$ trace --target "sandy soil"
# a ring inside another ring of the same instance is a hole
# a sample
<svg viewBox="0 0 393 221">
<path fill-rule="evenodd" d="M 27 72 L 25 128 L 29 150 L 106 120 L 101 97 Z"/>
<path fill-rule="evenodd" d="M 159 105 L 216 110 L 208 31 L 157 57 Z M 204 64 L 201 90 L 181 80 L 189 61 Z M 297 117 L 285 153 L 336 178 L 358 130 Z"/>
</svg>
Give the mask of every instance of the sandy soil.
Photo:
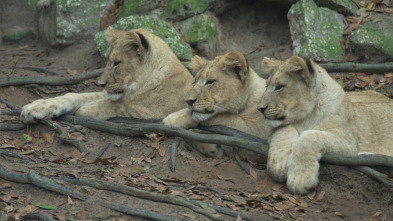
<svg viewBox="0 0 393 221">
<path fill-rule="evenodd" d="M 63 125 L 71 135 L 83 141 L 89 151 L 89 155 L 81 155 L 74 147 L 61 143 L 55 134 L 53 144 L 46 136 L 54 134 L 53 130 L 41 124 L 37 124 L 20 131 L 0 131 L 0 151 L 11 151 L 23 155 L 27 160 L 0 154 L 0 166 L 6 170 L 23 173 L 34 170 L 41 175 L 64 177 L 92 178 L 120 183 L 150 191 L 170 194 L 220 205 L 254 217 L 258 220 L 284 219 L 283 220 L 393 220 L 392 190 L 380 183 L 351 168 L 322 164 L 320 172 L 320 183 L 315 191 L 306 196 L 291 195 L 285 185 L 276 183 L 267 176 L 264 165 L 252 169 L 251 175 L 246 175 L 233 159 L 216 160 L 207 158 L 195 151 L 188 150 L 182 142 L 177 153 L 177 165 L 175 173 L 170 171 L 169 162 L 170 148 L 175 139 L 167 137 L 160 141 L 160 151 L 156 150 L 152 140 L 146 137 L 134 138 L 123 137 L 79 127 L 86 134 L 84 135 L 67 125 Z M 130 207 L 152 211 L 171 216 L 177 220 L 209 220 L 203 216 L 183 207 L 149 201 L 113 192 L 98 190 L 91 187 L 73 186 L 64 182 L 60 183 L 90 197 L 86 202 L 75 199 L 69 200 L 66 196 L 47 191 L 30 184 L 18 184 L 0 178 L 0 206 L 1 214 L 7 214 L 11 217 L 30 205 L 57 206 L 55 210 L 35 209 L 51 214 L 58 220 L 145 220 L 111 210 L 99 205 L 98 201 L 121 204 Z M 82 70 L 92 70 L 102 67 L 104 61 L 97 52 L 93 41 L 87 41 L 59 49 L 52 49 L 36 43 L 32 38 L 15 43 L 4 43 L 0 48 L 0 77 L 27 76 L 47 76 L 44 74 L 19 68 L 28 66 L 49 68 L 64 77 Z M 264 23 L 259 29 L 252 29 L 260 26 L 262 20 L 272 14 L 254 14 L 249 17 L 254 20 L 229 20 L 226 24 L 224 16 L 234 17 L 233 13 L 221 16 L 223 28 L 230 32 L 230 26 L 244 26 L 244 35 L 231 34 L 235 40 L 223 39 L 224 43 L 239 41 L 245 36 L 249 36 L 251 43 L 241 46 L 230 44 L 237 50 L 246 53 L 264 42 L 257 42 L 259 32 L 268 49 L 284 45 L 287 49 L 274 52 L 271 56 L 282 59 L 289 55 L 288 32 L 284 32 L 285 19 L 273 30 L 267 31 Z M 54 87 L 33 85 L 0 87 L 0 96 L 19 108 L 32 100 L 56 96 L 73 91 L 83 92 L 101 90 L 95 85 L 93 79 L 74 86 L 58 86 Z M 1 123 L 19 123 L 19 117 L 2 115 Z M 98 162 L 93 162 L 99 152 L 107 143 L 111 145 Z M 213 187 L 217 191 L 201 190 L 194 186 Z M 29 134 L 35 137 L 34 141 L 26 141 L 23 135 Z M 0 103 L 0 111 L 10 110 L 5 104 Z M 222 220 L 235 220 L 237 219 L 222 214 Z M 258 66 L 256 59 L 252 65 Z M 275 43 L 274 39 L 282 39 Z M 275 22 L 281 22 L 278 17 Z"/>
</svg>

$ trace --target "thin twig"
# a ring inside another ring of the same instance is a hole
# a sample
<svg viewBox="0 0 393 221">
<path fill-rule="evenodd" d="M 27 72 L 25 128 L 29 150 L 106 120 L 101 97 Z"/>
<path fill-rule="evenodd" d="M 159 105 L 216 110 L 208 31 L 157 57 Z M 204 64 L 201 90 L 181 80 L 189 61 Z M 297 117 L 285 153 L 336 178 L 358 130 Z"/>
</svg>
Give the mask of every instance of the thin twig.
<svg viewBox="0 0 393 221">
<path fill-rule="evenodd" d="M 382 183 L 383 183 L 391 188 L 393 188 L 393 182 L 388 179 L 388 176 L 373 169 L 369 167 L 365 166 L 361 166 L 359 167 L 354 167 L 354 169 L 358 170 L 379 181 Z"/>
<path fill-rule="evenodd" d="M 106 151 L 109 147 L 111 143 L 107 143 L 100 151 L 95 158 L 94 161 L 95 162 L 102 157 L 102 156 Z"/>
<path fill-rule="evenodd" d="M 0 99 L 0 102 L 6 104 L 6 106 L 12 110 L 16 110 L 19 109 L 19 108 L 15 106 L 5 99 Z"/>
<path fill-rule="evenodd" d="M 236 161 L 243 171 L 244 171 L 249 175 L 250 175 L 250 171 L 249 169 L 240 158 L 239 155 L 238 151 L 236 154 L 235 152 L 235 159 Z"/>
<path fill-rule="evenodd" d="M 30 84 L 51 85 L 68 85 L 78 83 L 82 81 L 100 76 L 103 70 L 101 69 L 97 69 L 97 70 L 85 72 L 75 76 L 63 77 L 33 77 L 29 76 L 21 77 L 12 77 L 8 76 L 4 78 L 0 78 L 0 87 L 5 86 L 10 86 L 23 85 Z"/>
<path fill-rule="evenodd" d="M 82 142 L 73 138 L 68 137 L 68 132 L 55 122 L 51 120 L 43 119 L 42 118 L 41 122 L 46 125 L 54 129 L 58 134 L 59 139 L 63 142 L 70 144 L 74 146 L 82 153 L 86 152 L 87 154 L 88 152 L 88 151 Z"/>
<path fill-rule="evenodd" d="M 35 162 L 32 159 L 25 157 L 17 153 L 10 151 L 4 150 L 0 150 L 0 154 L 10 157 L 16 158 L 27 161 L 31 161 Z"/>
<path fill-rule="evenodd" d="M 86 135 L 86 133 L 82 130 L 77 127 L 73 124 L 66 122 L 64 122 L 60 123 L 71 127 L 75 130 L 82 134 L 82 135 Z"/>
<path fill-rule="evenodd" d="M 176 163 L 176 159 L 177 149 L 180 143 L 180 140 L 182 140 L 178 137 L 176 137 L 174 142 L 171 147 L 171 158 L 170 165 L 170 169 L 173 173 L 175 171 Z"/>
</svg>

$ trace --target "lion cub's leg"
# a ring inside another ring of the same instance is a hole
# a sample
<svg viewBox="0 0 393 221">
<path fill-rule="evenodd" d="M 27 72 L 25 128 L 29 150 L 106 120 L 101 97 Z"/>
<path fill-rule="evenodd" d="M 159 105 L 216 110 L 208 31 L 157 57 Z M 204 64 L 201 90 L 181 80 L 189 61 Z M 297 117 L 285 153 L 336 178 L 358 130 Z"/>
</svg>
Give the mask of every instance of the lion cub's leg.
<svg viewBox="0 0 393 221">
<path fill-rule="evenodd" d="M 117 102 L 107 99 L 102 99 L 100 100 L 88 103 L 83 105 L 76 111 L 75 115 L 80 116 L 90 117 L 95 119 L 106 120 L 112 117 L 130 117 L 130 116 L 124 106 L 123 103 Z"/>
<path fill-rule="evenodd" d="M 284 182 L 287 177 L 287 166 L 288 158 L 291 154 L 292 148 L 293 143 L 298 139 L 298 133 L 296 129 L 292 126 L 288 126 L 279 129 L 273 134 L 270 141 L 268 157 L 267 166 L 268 173 L 272 176 L 273 179 L 279 182 Z"/>
<path fill-rule="evenodd" d="M 319 181 L 318 179 L 319 169 L 319 161 L 325 152 L 331 152 L 347 154 L 357 154 L 355 140 L 351 138 L 351 134 L 346 134 L 346 139 L 340 139 L 339 134 L 345 134 L 344 130 L 339 133 L 335 133 L 326 131 L 310 130 L 302 133 L 298 140 L 292 145 L 292 152 L 288 159 L 287 168 L 288 168 L 287 179 L 287 185 L 290 191 L 297 194 L 304 194 L 317 185 Z"/>
<path fill-rule="evenodd" d="M 192 117 L 192 113 L 190 108 L 185 108 L 170 114 L 166 117 L 163 119 L 162 123 L 165 125 L 179 127 L 188 129 L 190 128 L 194 128 L 199 124 L 193 120 Z"/>
<path fill-rule="evenodd" d="M 63 114 L 69 113 L 73 113 L 81 106 L 86 103 L 106 98 L 106 92 L 102 92 L 82 93 L 83 94 L 71 93 L 65 94 L 65 95 L 53 98 L 36 100 L 30 104 L 25 105 L 22 109 L 20 119 L 25 123 L 30 123 L 35 122 L 46 117 L 50 117 L 50 118 L 59 116 Z"/>
</svg>

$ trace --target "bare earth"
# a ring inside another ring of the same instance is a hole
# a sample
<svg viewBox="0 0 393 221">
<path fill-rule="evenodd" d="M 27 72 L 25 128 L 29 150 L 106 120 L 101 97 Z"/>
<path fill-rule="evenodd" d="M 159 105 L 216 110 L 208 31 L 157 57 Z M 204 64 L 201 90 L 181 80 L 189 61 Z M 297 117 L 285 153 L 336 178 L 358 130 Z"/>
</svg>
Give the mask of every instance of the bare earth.
<svg viewBox="0 0 393 221">
<path fill-rule="evenodd" d="M 27 160 L 0 153 L 0 166 L 5 170 L 22 173 L 32 170 L 43 176 L 90 178 L 111 181 L 149 191 L 175 195 L 186 198 L 204 201 L 232 209 L 242 214 L 247 214 L 258 220 L 282 219 L 287 220 L 393 220 L 392 190 L 358 171 L 350 168 L 325 164 L 320 167 L 320 183 L 315 191 L 306 196 L 291 195 L 283 184 L 276 183 L 267 176 L 264 164 L 257 168 L 251 168 L 251 175 L 247 175 L 233 159 L 216 160 L 207 158 L 195 151 L 187 149 L 182 142 L 178 150 L 176 172 L 171 172 L 169 168 L 170 150 L 175 138 L 165 137 L 158 144 L 156 139 L 147 137 L 133 138 L 117 136 L 78 126 L 87 135 L 84 135 L 68 125 L 62 124 L 68 131 L 71 136 L 83 141 L 90 154 L 81 155 L 74 147 L 60 142 L 55 134 L 52 143 L 53 130 L 41 124 L 37 124 L 20 131 L 0 131 L 0 151 L 14 152 L 24 156 Z M 21 213 L 23 208 L 33 211 L 45 211 L 59 220 L 146 220 L 120 213 L 101 206 L 96 202 L 103 201 L 155 212 L 171 216 L 177 220 L 207 220 L 209 219 L 184 207 L 144 200 L 126 195 L 84 186 L 71 185 L 61 181 L 56 181 L 90 197 L 87 201 L 82 201 L 48 191 L 32 185 L 14 183 L 0 178 L 0 213 L 9 215 L 13 221 L 16 214 Z M 0 48 L 0 78 L 18 76 L 47 76 L 46 74 L 22 69 L 19 67 L 44 67 L 65 76 L 76 74 L 84 70 L 92 70 L 102 67 L 104 61 L 97 52 L 91 40 L 60 49 L 52 49 L 39 45 L 34 40 L 24 40 L 17 43 L 4 43 Z M 91 79 L 75 86 L 39 86 L 35 85 L 0 87 L 0 96 L 19 108 L 32 100 L 57 96 L 68 92 L 77 91 L 83 92 L 100 90 Z M 250 45 L 239 47 L 224 39 L 225 43 L 236 49 L 247 53 L 258 45 L 251 31 L 252 27 L 244 27 L 250 30 Z M 276 29 L 269 33 L 264 33 L 268 38 L 264 39 L 269 49 L 288 44 L 279 42 L 275 45 L 268 44 L 279 35 Z M 19 123 L 19 117 L 2 115 L 0 123 Z M 110 142 L 109 148 L 97 162 L 93 161 L 102 148 Z M 285 52 L 278 52 L 271 56 L 282 59 L 286 56 Z M 237 220 L 235 218 L 220 214 L 223 220 Z M 10 110 L 5 104 L 0 103 L 0 111 Z M 241 36 L 232 35 L 234 42 L 240 42 Z M 23 134 L 29 134 L 35 139 L 27 141 Z M 198 186 L 210 187 L 217 191 L 199 189 Z M 242 22 L 228 21 L 228 27 L 231 22 L 243 27 Z M 45 209 L 41 206 L 53 206 L 53 210 Z M 42 207 L 28 207 L 30 204 Z M 287 32 L 284 37 L 280 37 L 288 40 Z M 263 32 L 264 27 L 260 27 L 259 31 Z"/>
</svg>

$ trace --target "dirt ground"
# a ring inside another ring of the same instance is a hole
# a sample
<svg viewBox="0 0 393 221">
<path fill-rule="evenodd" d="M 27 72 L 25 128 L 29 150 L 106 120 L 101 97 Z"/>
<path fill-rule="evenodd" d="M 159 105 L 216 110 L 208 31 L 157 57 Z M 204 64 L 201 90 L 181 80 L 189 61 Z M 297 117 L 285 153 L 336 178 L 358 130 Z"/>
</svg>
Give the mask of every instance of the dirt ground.
<svg viewBox="0 0 393 221">
<path fill-rule="evenodd" d="M 81 154 L 73 147 L 60 142 L 52 129 L 39 123 L 18 131 L 0 131 L 0 151 L 15 152 L 28 159 L 13 157 L 0 152 L 0 166 L 5 170 L 23 173 L 34 170 L 41 175 L 63 177 L 91 178 L 115 182 L 154 192 L 158 192 L 207 202 L 232 209 L 242 214 L 247 214 L 258 220 L 282 219 L 287 220 L 393 220 L 392 190 L 358 171 L 350 168 L 323 164 L 320 170 L 320 183 L 314 191 L 306 196 L 291 195 L 285 185 L 273 182 L 266 173 L 264 164 L 257 168 L 251 168 L 251 175 L 247 175 L 233 159 L 209 159 L 197 152 L 186 148 L 183 141 L 178 149 L 176 172 L 171 172 L 169 168 L 170 149 L 175 139 L 168 137 L 163 138 L 157 147 L 157 139 L 145 137 L 136 138 L 122 137 L 77 126 L 83 133 L 68 125 L 62 124 L 71 136 L 83 141 L 89 152 L 86 156 Z M 171 216 L 177 220 L 208 220 L 207 218 L 184 207 L 177 206 L 145 200 L 118 193 L 100 190 L 91 187 L 71 185 L 64 182 L 58 182 L 90 197 L 87 201 L 82 201 L 48 191 L 29 184 L 20 184 L 0 179 L 0 206 L 1 214 L 8 214 L 11 220 L 16 220 L 15 215 L 28 209 L 49 213 L 59 220 L 145 220 L 117 212 L 101 206 L 96 202 L 103 201 L 156 212 Z M 84 70 L 92 70 L 102 67 L 104 61 L 95 48 L 94 42 L 90 40 L 59 49 L 52 49 L 38 43 L 31 38 L 15 43 L 4 42 L 0 49 L 0 78 L 18 76 L 48 76 L 45 74 L 20 68 L 25 67 L 43 67 L 56 72 L 62 76 L 74 75 Z M 290 53 L 289 33 L 285 28 L 285 18 L 277 25 L 277 30 L 269 30 L 259 25 L 261 20 L 272 15 L 267 14 L 255 14 L 249 15 L 253 22 L 230 20 L 222 23 L 228 31 L 230 25 L 244 27 L 244 35 L 231 34 L 232 39 L 222 39 L 224 43 L 246 54 L 264 42 L 266 49 L 284 46 L 289 47 L 269 55 L 284 60 Z M 67 86 L 39 86 L 35 85 L 0 87 L 0 96 L 19 108 L 32 100 L 56 96 L 69 92 L 83 92 L 100 90 L 91 79 L 77 85 Z M 19 123 L 19 117 L 1 115 L 1 123 Z M 98 161 L 94 161 L 98 153 L 110 142 L 109 148 Z M 240 46 L 235 44 L 245 35 L 249 37 L 248 44 Z M 223 220 L 237 220 L 235 218 L 220 214 Z M 0 103 L 0 111 L 10 110 L 5 104 Z M 223 20 L 234 15 L 228 14 L 219 19 Z M 26 134 L 35 139 L 29 141 L 25 139 Z M 258 69 L 257 58 L 252 64 Z M 258 43 L 258 35 L 265 37 Z M 199 189 L 200 185 L 212 189 Z M 278 17 L 274 22 L 280 22 Z"/>
</svg>

